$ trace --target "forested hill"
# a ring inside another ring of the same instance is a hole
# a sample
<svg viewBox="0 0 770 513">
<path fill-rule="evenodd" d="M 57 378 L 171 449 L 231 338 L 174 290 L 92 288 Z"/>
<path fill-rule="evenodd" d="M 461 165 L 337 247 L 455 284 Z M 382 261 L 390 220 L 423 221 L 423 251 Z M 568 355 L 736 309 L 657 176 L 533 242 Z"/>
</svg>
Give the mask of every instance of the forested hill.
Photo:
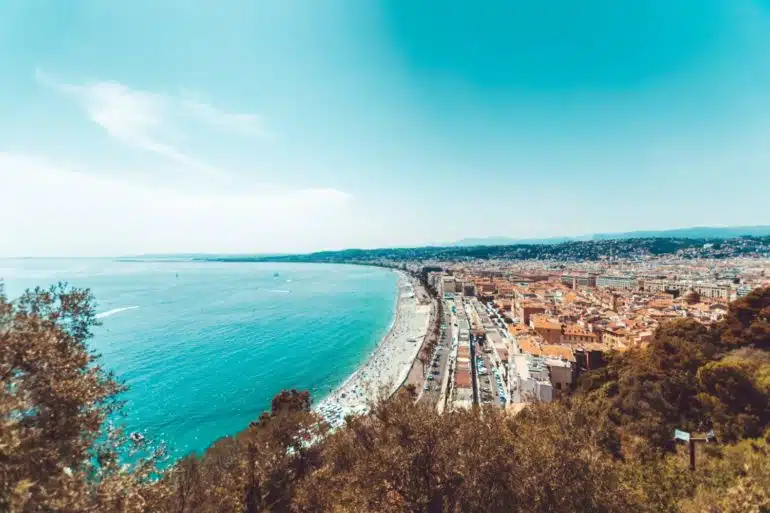
<svg viewBox="0 0 770 513">
<path fill-rule="evenodd" d="M 640 258 L 651 255 L 678 255 L 684 258 L 725 258 L 737 256 L 765 256 L 770 254 L 770 236 L 758 237 L 742 237 L 726 239 L 660 238 L 641 238 L 566 242 L 558 244 L 525 244 L 494 246 L 386 248 L 378 249 L 349 249 L 338 251 L 325 251 L 306 254 L 271 256 L 207 256 L 200 259 L 210 261 L 300 262 L 313 263 L 374 263 L 384 261 L 430 260 L 448 260 L 457 261 L 479 259 L 523 260 L 527 259 L 576 261 L 595 260 L 606 257 L 627 258 Z"/>
</svg>

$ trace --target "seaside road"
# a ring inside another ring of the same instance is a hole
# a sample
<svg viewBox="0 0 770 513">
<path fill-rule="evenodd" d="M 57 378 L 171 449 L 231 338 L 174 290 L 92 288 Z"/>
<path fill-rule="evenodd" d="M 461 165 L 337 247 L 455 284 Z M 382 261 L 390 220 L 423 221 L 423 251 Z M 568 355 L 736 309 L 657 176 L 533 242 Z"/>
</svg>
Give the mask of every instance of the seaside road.
<svg viewBox="0 0 770 513">
<path fill-rule="evenodd" d="M 489 342 L 485 342 L 480 347 L 477 343 L 477 349 L 476 354 L 480 356 L 486 370 L 484 375 L 479 375 L 480 386 L 481 390 L 481 400 L 482 404 L 491 404 L 499 407 L 503 406 L 497 388 L 497 381 L 493 373 L 494 365 L 489 355 L 485 350 L 489 347 Z"/>
<path fill-rule="evenodd" d="M 420 398 L 420 402 L 425 402 L 432 406 L 436 406 L 441 397 L 441 387 L 448 369 L 448 365 L 452 336 L 454 331 L 452 318 L 447 305 L 445 303 L 444 308 L 444 317 L 441 323 L 447 327 L 440 335 L 437 357 L 429 366 L 428 373 L 433 376 L 433 380 L 427 380 L 427 373 L 420 385 L 424 387 L 428 382 L 428 390 L 423 389 Z M 420 388 L 417 389 L 419 394 Z"/>
<path fill-rule="evenodd" d="M 425 383 L 428 375 L 430 375 L 430 365 L 423 374 L 423 367 L 421 362 L 417 358 L 413 362 L 408 375 L 402 386 L 413 384 L 418 395 L 424 392 L 423 389 Z M 437 314 L 436 300 L 432 300 L 432 304 L 431 317 L 428 325 L 429 327 L 419 351 L 422 352 L 423 348 L 427 345 L 433 336 L 433 326 L 436 321 L 435 317 Z"/>
<path fill-rule="evenodd" d="M 447 373 L 452 338 L 454 330 L 453 325 L 454 321 L 448 305 L 444 302 L 444 318 L 438 323 L 446 328 L 439 331 L 439 339 L 436 353 L 423 374 L 422 364 L 417 360 L 406 383 L 415 385 L 418 395 L 418 400 L 435 407 L 441 398 L 441 388 Z"/>
</svg>

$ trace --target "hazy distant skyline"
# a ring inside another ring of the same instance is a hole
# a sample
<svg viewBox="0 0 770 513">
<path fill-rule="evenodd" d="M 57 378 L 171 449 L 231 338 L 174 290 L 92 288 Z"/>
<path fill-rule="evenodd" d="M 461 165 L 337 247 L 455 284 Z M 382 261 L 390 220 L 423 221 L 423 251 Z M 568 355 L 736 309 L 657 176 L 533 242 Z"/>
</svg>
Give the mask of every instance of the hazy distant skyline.
<svg viewBox="0 0 770 513">
<path fill-rule="evenodd" d="M 537 2 L 391 0 L 354 2 L 334 0 L 184 2 L 180 1 L 13 0 L 0 4 L 0 213 L 5 221 L 0 256 L 81 256 L 195 252 L 221 253 L 300 252 L 351 247 L 410 246 L 488 236 L 527 238 L 684 227 L 770 224 L 770 0 L 649 0 L 629 3 L 604 0 Z"/>
</svg>

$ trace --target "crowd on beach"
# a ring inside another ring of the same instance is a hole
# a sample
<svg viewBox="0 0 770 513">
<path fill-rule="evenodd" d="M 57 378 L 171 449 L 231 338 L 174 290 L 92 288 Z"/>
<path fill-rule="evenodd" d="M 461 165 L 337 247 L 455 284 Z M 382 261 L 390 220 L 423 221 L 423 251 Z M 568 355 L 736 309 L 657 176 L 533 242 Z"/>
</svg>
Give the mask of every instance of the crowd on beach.
<svg viewBox="0 0 770 513">
<path fill-rule="evenodd" d="M 316 409 L 333 428 L 343 424 L 345 416 L 363 414 L 367 412 L 369 402 L 393 394 L 407 376 L 427 331 L 430 315 L 430 305 L 420 305 L 416 299 L 415 290 L 419 285 L 416 280 L 399 271 L 398 285 L 399 293 L 394 320 L 390 330 L 365 363 L 335 391 L 318 404 Z"/>
</svg>

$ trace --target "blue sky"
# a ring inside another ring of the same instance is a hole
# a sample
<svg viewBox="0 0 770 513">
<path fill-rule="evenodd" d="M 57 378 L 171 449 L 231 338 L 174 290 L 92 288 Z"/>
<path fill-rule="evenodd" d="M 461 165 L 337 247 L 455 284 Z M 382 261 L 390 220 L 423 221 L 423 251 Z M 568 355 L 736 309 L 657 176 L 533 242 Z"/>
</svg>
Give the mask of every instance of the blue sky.
<svg viewBox="0 0 770 513">
<path fill-rule="evenodd" d="M 770 224 L 770 1 L 728 0 L 580 0 L 377 1 L 323 0 L 200 1 L 0 0 L 0 213 L 6 221 L 0 255 L 110 255 L 152 252 L 267 252 L 426 244 L 480 236 L 537 237 L 701 225 Z"/>
</svg>

